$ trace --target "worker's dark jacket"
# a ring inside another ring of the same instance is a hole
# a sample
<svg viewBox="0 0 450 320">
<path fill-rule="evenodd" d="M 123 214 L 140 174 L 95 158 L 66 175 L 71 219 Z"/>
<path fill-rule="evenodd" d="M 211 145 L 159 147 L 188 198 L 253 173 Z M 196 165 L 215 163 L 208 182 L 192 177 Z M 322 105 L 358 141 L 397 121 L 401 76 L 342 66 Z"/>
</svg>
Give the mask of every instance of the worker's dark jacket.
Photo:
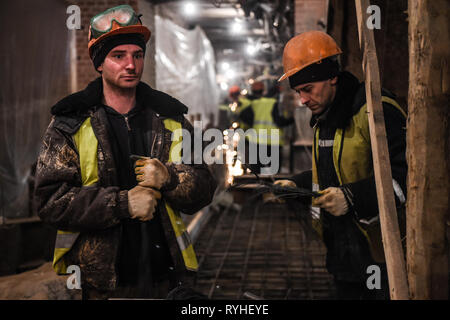
<svg viewBox="0 0 450 320">
<path fill-rule="evenodd" d="M 366 270 L 368 265 L 383 261 L 383 255 L 378 214 L 378 206 L 371 154 L 370 137 L 366 112 L 365 86 L 350 73 L 344 72 L 339 75 L 336 96 L 331 106 L 321 115 L 312 117 L 311 126 L 315 128 L 314 140 L 313 165 L 317 170 L 317 178 L 309 171 L 293 177 L 298 186 L 310 187 L 313 180 L 312 190 L 323 190 L 329 187 L 341 187 L 349 203 L 350 210 L 344 216 L 335 217 L 321 208 L 319 229 L 327 248 L 327 269 L 340 281 L 360 281 L 367 278 Z M 407 172 L 406 155 L 406 118 L 391 94 L 383 90 L 383 106 L 388 145 L 396 202 L 399 207 L 404 205 L 406 194 L 406 176 Z M 349 176 L 356 180 L 349 183 L 344 180 L 352 180 Z M 359 181 L 354 177 L 363 176 Z"/>
<path fill-rule="evenodd" d="M 102 82 L 100 77 L 89 84 L 85 90 L 71 95 L 58 102 L 52 109 L 53 118 L 46 132 L 37 166 L 34 206 L 42 220 L 62 231 L 81 232 L 66 258 L 69 264 L 80 265 L 82 282 L 100 290 L 114 290 L 118 284 L 117 268 L 122 239 L 123 222 L 130 219 L 128 208 L 128 190 L 119 189 L 118 168 L 114 160 L 110 126 L 105 110 L 101 103 L 102 93 Z M 170 182 L 165 185 L 162 190 L 163 199 L 169 203 L 173 209 L 178 210 L 186 214 L 193 214 L 209 203 L 212 199 L 216 184 L 207 166 L 203 164 L 193 165 L 168 163 L 172 132 L 164 127 L 163 120 L 169 118 L 179 121 L 183 127 L 193 133 L 193 128 L 183 115 L 188 110 L 182 103 L 166 94 L 153 89 L 141 82 L 137 87 L 136 99 L 146 110 L 145 114 L 151 122 L 151 133 L 145 145 L 149 148 L 151 156 L 157 158 L 165 164 L 170 174 Z M 79 157 L 72 136 L 89 116 L 92 128 L 98 141 L 98 183 L 94 186 L 82 186 Z M 189 274 L 185 267 L 182 256 L 165 207 L 159 203 L 155 215 L 159 216 L 174 267 L 174 271 L 177 281 L 183 282 L 190 279 Z"/>
</svg>

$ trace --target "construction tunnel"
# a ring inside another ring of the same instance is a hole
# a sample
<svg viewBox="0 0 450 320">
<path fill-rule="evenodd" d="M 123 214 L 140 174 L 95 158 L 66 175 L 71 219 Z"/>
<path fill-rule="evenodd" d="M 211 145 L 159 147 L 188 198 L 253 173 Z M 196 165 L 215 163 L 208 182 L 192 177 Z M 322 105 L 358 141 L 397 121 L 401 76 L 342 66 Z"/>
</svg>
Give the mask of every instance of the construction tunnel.
<svg viewBox="0 0 450 320">
<path fill-rule="evenodd" d="M 46 130 L 52 120 L 52 107 L 65 97 L 83 90 L 96 78 L 107 76 L 94 68 L 88 45 L 97 32 L 107 33 L 130 22 L 108 21 L 110 29 L 91 33 L 94 16 L 111 8 L 125 5 L 141 15 L 138 20 L 152 32 L 142 56 L 144 69 L 138 80 L 174 98 L 188 108 L 184 118 L 190 123 L 192 136 L 181 138 L 192 143 L 192 164 L 185 149 L 175 158 L 176 143 L 169 147 L 160 141 L 150 140 L 150 147 L 171 152 L 170 162 L 179 160 L 190 166 L 205 165 L 217 185 L 211 201 L 193 214 L 180 214 L 186 229 L 174 230 L 186 265 L 197 269 L 190 289 L 203 300 L 329 300 L 350 298 L 421 299 L 449 300 L 449 216 L 450 170 L 449 113 L 450 3 L 444 0 L 356 1 L 326 0 L 267 0 L 261 1 L 227 0 L 216 1 L 84 0 L 73 2 L 54 0 L 35 2 L 17 0 L 0 3 L 0 33 L 3 44 L 0 106 L 0 300 L 78 300 L 84 297 L 79 286 L 69 288 L 67 275 L 57 275 L 52 268 L 58 229 L 40 218 L 35 204 L 36 188 L 40 183 L 42 167 L 38 160 Z M 373 230 L 366 227 L 376 221 L 381 247 L 383 280 L 370 285 L 372 272 L 364 265 L 361 294 L 352 295 L 356 289 L 344 286 L 351 272 L 335 263 L 340 259 L 355 264 L 354 253 L 360 249 L 373 257 Z M 331 38 L 334 44 L 320 47 L 322 56 L 312 58 L 300 41 L 318 43 L 319 35 Z M 182 127 L 164 107 L 154 112 L 169 134 Z M 354 214 L 352 231 L 342 232 L 337 217 Z M 330 101 L 322 100 L 328 89 L 315 96 L 317 87 L 310 83 L 330 85 Z M 351 185 L 370 176 L 374 178 L 370 189 Z M 309 171 L 306 185 L 292 178 Z M 376 215 L 364 216 L 354 208 L 361 208 Z M 263 139 L 259 132 L 278 132 Z M 350 254 L 339 249 L 346 245 L 353 248 Z M 384 288 L 383 294 L 373 294 L 379 286 Z M 359 241 L 367 241 L 356 249 L 352 245 Z M 73 124 L 65 117 L 64 129 Z M 183 223 L 170 216 L 172 225 Z M 108 108 L 108 101 L 103 94 L 102 103 Z M 311 33 L 313 39 L 297 37 Z M 98 167 L 107 160 L 98 157 Z M 189 256 L 191 242 L 195 258 Z M 375 195 L 369 201 L 364 192 Z M 16 24 L 18 12 L 23 22 Z M 179 184 L 187 183 L 180 174 Z M 339 105 L 349 109 L 332 110 Z M 314 223 L 321 223 L 320 233 Z M 339 194 L 327 202 L 334 192 Z"/>
</svg>

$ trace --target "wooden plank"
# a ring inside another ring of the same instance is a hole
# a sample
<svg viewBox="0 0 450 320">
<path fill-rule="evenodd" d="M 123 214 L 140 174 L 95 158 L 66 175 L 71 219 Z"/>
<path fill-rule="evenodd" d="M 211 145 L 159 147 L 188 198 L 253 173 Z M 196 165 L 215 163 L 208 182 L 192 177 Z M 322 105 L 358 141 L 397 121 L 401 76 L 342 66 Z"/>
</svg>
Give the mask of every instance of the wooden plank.
<svg viewBox="0 0 450 320">
<path fill-rule="evenodd" d="M 410 0 L 408 4 L 409 28 L 409 88 L 408 99 L 409 117 L 407 135 L 408 187 L 407 212 L 407 265 L 411 299 L 432 299 L 447 300 L 449 296 L 449 235 L 446 230 L 450 216 L 450 182 L 449 178 L 450 168 L 449 106 L 450 88 L 450 48 L 448 44 L 450 40 L 450 2 L 446 0 Z"/>
<path fill-rule="evenodd" d="M 381 98 L 381 89 L 378 62 L 377 59 L 373 30 L 368 29 L 366 25 L 366 10 L 370 4 L 369 0 L 355 0 L 360 44 L 363 54 L 363 70 L 365 74 L 366 95 L 374 170 L 383 243 L 384 248 L 388 274 L 391 299 L 395 300 L 402 299 L 409 299 L 408 285 L 407 281 L 404 255 L 401 243 L 394 196 L 391 170 Z"/>
<path fill-rule="evenodd" d="M 187 230 L 191 238 L 192 243 L 195 244 L 196 241 L 200 233 L 205 225 L 206 225 L 210 218 L 212 213 L 209 206 L 207 206 L 200 211 L 196 213 L 195 217 L 190 221 L 187 227 Z"/>
</svg>

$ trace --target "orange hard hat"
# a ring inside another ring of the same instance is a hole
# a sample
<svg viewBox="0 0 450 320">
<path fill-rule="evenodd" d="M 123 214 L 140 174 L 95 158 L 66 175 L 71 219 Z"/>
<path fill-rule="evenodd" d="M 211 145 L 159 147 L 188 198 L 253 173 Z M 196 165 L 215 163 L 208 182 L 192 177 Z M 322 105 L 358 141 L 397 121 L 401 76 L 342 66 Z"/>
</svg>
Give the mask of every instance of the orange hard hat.
<svg viewBox="0 0 450 320">
<path fill-rule="evenodd" d="M 145 43 L 150 39 L 151 33 L 147 27 L 143 26 L 140 18 L 129 5 L 121 5 L 109 9 L 93 17 L 90 22 L 88 40 L 89 38 L 88 48 L 90 57 L 92 58 L 93 49 L 95 45 L 107 38 L 121 34 L 140 34 L 143 36 Z"/>
<path fill-rule="evenodd" d="M 284 73 L 278 81 L 281 81 L 293 75 L 304 68 L 314 63 L 320 62 L 321 60 L 343 53 L 332 37 L 325 33 L 320 31 L 308 31 L 298 35 L 289 40 L 285 46 L 283 54 L 283 59 Z"/>
<path fill-rule="evenodd" d="M 260 81 L 254 81 L 251 86 L 251 88 L 253 92 L 256 91 L 263 91 L 264 89 L 264 83 Z"/>
<path fill-rule="evenodd" d="M 229 95 L 234 95 L 232 94 L 240 93 L 240 91 L 241 91 L 239 86 L 235 85 L 231 86 L 233 87 L 230 87 L 229 91 Z"/>
</svg>

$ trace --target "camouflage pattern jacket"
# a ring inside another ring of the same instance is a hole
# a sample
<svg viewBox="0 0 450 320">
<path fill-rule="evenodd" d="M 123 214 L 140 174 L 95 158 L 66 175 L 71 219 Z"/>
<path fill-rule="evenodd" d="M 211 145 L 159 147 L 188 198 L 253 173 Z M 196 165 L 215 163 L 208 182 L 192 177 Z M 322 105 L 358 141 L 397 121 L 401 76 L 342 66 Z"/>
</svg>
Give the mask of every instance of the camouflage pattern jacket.
<svg viewBox="0 0 450 320">
<path fill-rule="evenodd" d="M 102 93 L 102 80 L 98 78 L 89 84 L 84 90 L 68 96 L 57 103 L 52 109 L 53 117 L 44 137 L 37 165 L 34 198 L 34 208 L 42 220 L 60 230 L 76 232 L 80 234 L 66 258 L 69 264 L 79 265 L 81 269 L 82 282 L 100 290 L 114 290 L 117 286 L 117 261 L 120 249 L 121 229 L 121 219 L 131 218 L 128 211 L 128 190 L 118 190 L 117 174 L 107 129 L 108 123 L 104 109 L 96 107 L 101 103 Z M 175 209 L 187 214 L 193 214 L 211 202 L 216 186 L 216 182 L 205 164 L 190 165 L 168 163 L 171 140 L 171 132 L 164 127 L 163 119 L 171 118 L 181 122 L 183 128 L 193 132 L 192 125 L 182 116 L 188 109 L 182 103 L 166 94 L 153 89 L 141 82 L 137 87 L 136 96 L 150 110 L 152 125 L 152 155 L 164 163 L 170 172 L 170 181 L 162 194 L 164 199 Z M 82 186 L 79 158 L 73 139 L 73 135 L 87 117 L 91 117 L 92 127 L 98 141 L 98 183 L 94 186 Z M 165 235 L 174 264 L 177 281 L 185 282 L 191 279 L 190 273 L 186 268 L 164 205 L 158 205 L 156 214 L 160 214 Z"/>
</svg>

